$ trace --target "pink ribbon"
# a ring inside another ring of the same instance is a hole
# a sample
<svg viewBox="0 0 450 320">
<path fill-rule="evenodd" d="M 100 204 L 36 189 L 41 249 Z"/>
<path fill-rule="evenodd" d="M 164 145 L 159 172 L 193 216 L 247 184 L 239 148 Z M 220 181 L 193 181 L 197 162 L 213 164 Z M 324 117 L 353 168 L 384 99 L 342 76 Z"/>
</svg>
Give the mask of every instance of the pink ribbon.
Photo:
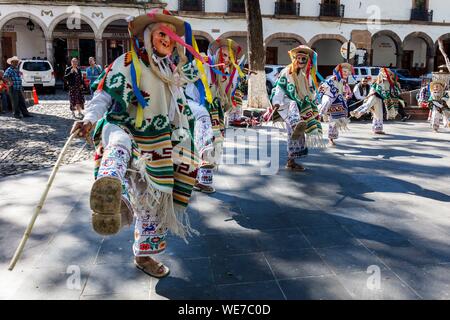
<svg viewBox="0 0 450 320">
<path fill-rule="evenodd" d="M 204 59 L 199 53 L 195 51 L 193 47 L 189 45 L 181 38 L 169 28 L 165 25 L 161 25 L 160 29 L 164 32 L 172 39 L 184 47 L 197 59 L 201 61 L 206 64 L 207 64 L 204 60 Z"/>
</svg>

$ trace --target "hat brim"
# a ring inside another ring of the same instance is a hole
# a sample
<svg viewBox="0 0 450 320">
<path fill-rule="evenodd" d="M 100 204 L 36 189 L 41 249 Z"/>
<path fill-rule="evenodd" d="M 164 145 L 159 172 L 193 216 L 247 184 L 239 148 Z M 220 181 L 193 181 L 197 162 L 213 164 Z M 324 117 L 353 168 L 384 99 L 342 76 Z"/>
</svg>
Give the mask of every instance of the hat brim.
<svg viewBox="0 0 450 320">
<path fill-rule="evenodd" d="M 20 59 L 16 57 L 12 57 L 12 58 L 7 59 L 7 64 L 11 64 L 11 62 L 16 61 L 18 61 L 20 63 L 21 60 Z"/>
<path fill-rule="evenodd" d="M 294 55 L 298 55 L 296 54 L 301 53 L 308 54 L 310 57 L 311 59 L 314 55 L 315 53 L 315 51 L 308 47 L 307 46 L 301 45 L 301 46 L 294 48 L 288 51 L 288 52 L 291 57 Z"/>
<path fill-rule="evenodd" d="M 222 47 L 224 47 L 228 48 L 229 44 L 228 40 L 231 40 L 231 47 L 232 49 L 235 53 L 235 59 L 240 60 L 244 54 L 244 52 L 239 44 L 235 41 L 231 39 L 225 39 L 219 38 L 212 42 L 209 47 L 209 50 L 212 55 L 215 55 L 218 50 Z"/>
<path fill-rule="evenodd" d="M 430 88 L 431 88 L 437 85 L 441 85 L 445 90 L 446 84 L 444 81 L 435 81 L 437 80 L 430 82 Z"/>
<path fill-rule="evenodd" d="M 142 37 L 145 29 L 148 26 L 155 23 L 167 23 L 172 25 L 175 27 L 176 31 L 175 31 L 178 36 L 184 36 L 185 32 L 184 21 L 174 16 L 158 13 L 150 14 L 141 15 L 133 19 L 130 23 L 130 31 L 133 36 Z"/>
<path fill-rule="evenodd" d="M 351 70 L 353 69 L 353 66 L 351 64 L 347 63 L 341 63 L 340 65 L 343 70 L 345 68 Z"/>
</svg>

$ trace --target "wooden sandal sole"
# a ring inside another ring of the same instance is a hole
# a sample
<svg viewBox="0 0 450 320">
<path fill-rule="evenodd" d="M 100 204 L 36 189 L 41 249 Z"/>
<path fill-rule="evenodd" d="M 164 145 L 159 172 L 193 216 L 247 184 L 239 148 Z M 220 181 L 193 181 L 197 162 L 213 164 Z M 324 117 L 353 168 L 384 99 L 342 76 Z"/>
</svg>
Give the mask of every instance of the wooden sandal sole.
<svg viewBox="0 0 450 320">
<path fill-rule="evenodd" d="M 122 184 L 118 178 L 110 177 L 104 177 L 95 181 L 92 187 L 90 195 L 90 205 L 92 212 L 92 224 L 93 228 L 98 234 L 105 235 L 112 235 L 118 233 L 121 227 L 121 206 Z"/>
</svg>

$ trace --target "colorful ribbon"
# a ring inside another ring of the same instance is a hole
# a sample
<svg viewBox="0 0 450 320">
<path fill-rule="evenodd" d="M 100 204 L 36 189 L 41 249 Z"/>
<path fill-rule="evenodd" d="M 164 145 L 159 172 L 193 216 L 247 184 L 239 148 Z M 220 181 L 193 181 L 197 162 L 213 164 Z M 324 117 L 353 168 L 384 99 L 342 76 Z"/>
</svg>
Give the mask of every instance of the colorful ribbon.
<svg viewBox="0 0 450 320">
<path fill-rule="evenodd" d="M 228 39 L 228 48 L 231 61 L 236 70 L 238 71 L 240 78 L 244 78 L 245 76 L 245 75 L 238 64 L 237 63 L 235 59 L 234 52 L 234 51 L 232 48 L 232 42 L 234 42 L 230 39 Z"/>
<path fill-rule="evenodd" d="M 198 52 L 190 45 L 183 41 L 183 39 L 178 36 L 178 35 L 165 25 L 161 25 L 160 27 L 161 31 L 162 31 L 167 34 L 170 38 L 184 47 L 197 59 L 201 61 L 204 60 Z"/>
<path fill-rule="evenodd" d="M 203 85 L 205 92 L 205 96 L 208 103 L 212 103 L 213 99 L 207 77 L 203 64 L 205 63 L 204 58 L 203 61 L 199 61 L 198 59 L 195 60 L 198 62 L 197 67 L 199 70 L 200 75 L 200 79 Z M 198 52 L 199 51 L 198 46 L 198 45 L 194 36 L 192 36 L 193 45 L 194 49 Z"/>
<path fill-rule="evenodd" d="M 131 50 L 132 62 L 130 68 L 133 92 L 138 102 L 136 117 L 135 126 L 137 129 L 141 127 L 143 122 L 144 114 L 144 108 L 148 105 L 141 92 L 139 88 L 141 77 L 141 68 L 140 64 L 139 59 L 136 52 L 138 44 L 138 40 L 134 38 L 130 30 L 130 35 L 131 39 L 136 41 L 132 41 Z"/>
<path fill-rule="evenodd" d="M 106 80 L 107 76 L 110 71 L 112 67 L 113 63 L 111 63 L 107 68 L 105 71 L 105 75 L 104 76 L 99 83 L 97 87 L 97 91 L 102 91 L 104 86 L 104 84 Z"/>
</svg>

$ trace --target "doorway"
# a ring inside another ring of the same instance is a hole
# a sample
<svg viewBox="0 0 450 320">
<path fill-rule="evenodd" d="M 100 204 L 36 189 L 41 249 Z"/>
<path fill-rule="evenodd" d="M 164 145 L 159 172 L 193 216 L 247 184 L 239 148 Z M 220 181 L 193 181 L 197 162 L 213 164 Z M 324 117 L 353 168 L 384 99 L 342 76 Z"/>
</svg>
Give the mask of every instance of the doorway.
<svg viewBox="0 0 450 320">
<path fill-rule="evenodd" d="M 54 65 L 55 75 L 56 79 L 63 79 L 65 70 L 68 64 L 67 55 L 67 39 L 57 38 L 53 40 L 54 54 Z"/>
<path fill-rule="evenodd" d="M 277 65 L 278 63 L 278 48 L 276 47 L 267 47 L 266 50 L 266 64 L 273 65 Z"/>
<path fill-rule="evenodd" d="M 414 51 L 410 50 L 406 50 L 403 52 L 402 63 L 402 68 L 405 69 L 412 70 L 413 68 L 413 63 Z"/>
<path fill-rule="evenodd" d="M 13 56 L 14 55 L 13 50 L 13 41 L 12 37 L 5 37 L 5 36 L 1 38 L 1 46 L 3 54 L 1 62 L 4 69 L 6 69 L 7 65 L 7 62 L 6 62 L 8 58 Z"/>
<path fill-rule="evenodd" d="M 79 58 L 79 65 L 82 66 L 89 66 L 89 57 L 95 57 L 95 40 L 93 39 L 79 39 L 79 49 L 78 51 L 79 55 L 78 60 Z"/>
</svg>

